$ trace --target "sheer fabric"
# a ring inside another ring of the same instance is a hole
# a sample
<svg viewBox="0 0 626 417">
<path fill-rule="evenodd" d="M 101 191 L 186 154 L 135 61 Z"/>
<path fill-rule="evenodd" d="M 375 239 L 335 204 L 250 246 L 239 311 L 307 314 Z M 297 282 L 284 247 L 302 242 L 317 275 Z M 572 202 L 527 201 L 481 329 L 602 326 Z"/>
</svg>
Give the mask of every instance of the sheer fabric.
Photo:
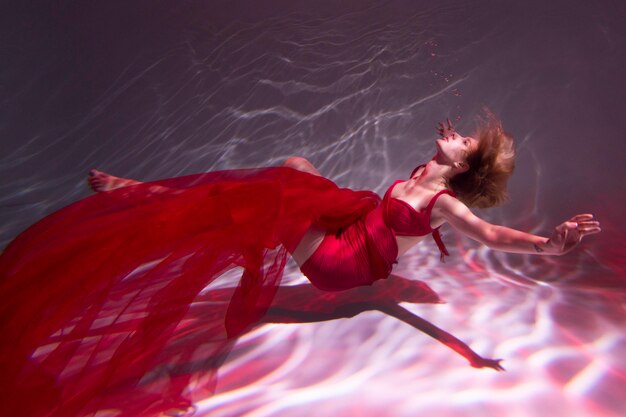
<svg viewBox="0 0 626 417">
<path fill-rule="evenodd" d="M 376 193 L 339 188 L 332 181 L 284 167 L 213 172 L 139 184 L 90 196 L 49 215 L 15 238 L 0 257 L 0 362 L 3 384 L 0 403 L 4 415 L 39 416 L 83 416 L 103 409 L 120 416 L 151 416 L 173 408 L 185 409 L 195 398 L 212 392 L 214 371 L 224 358 L 235 337 L 249 329 L 265 314 L 280 282 L 288 253 L 293 251 L 310 225 L 336 230 L 354 222 L 381 204 Z M 212 298 L 205 288 L 222 273 L 238 266 L 244 269 L 237 286 L 228 297 Z"/>
</svg>

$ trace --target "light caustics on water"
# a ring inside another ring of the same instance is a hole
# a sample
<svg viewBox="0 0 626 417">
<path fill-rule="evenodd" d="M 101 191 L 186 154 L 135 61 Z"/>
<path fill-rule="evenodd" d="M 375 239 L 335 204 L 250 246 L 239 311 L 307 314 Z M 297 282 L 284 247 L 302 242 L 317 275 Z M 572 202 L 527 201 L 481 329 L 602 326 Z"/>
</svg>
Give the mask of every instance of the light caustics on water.
<svg viewBox="0 0 626 417">
<path fill-rule="evenodd" d="M 432 121 L 450 114 L 462 129 L 472 127 L 455 100 L 459 100 L 477 68 L 459 67 L 458 72 L 439 69 L 454 56 L 468 56 L 478 44 L 500 35 L 501 25 L 471 40 L 470 46 L 439 48 L 445 30 L 428 23 L 431 16 L 444 10 L 434 8 L 397 19 L 373 19 L 376 8 L 331 17 L 294 13 L 252 23 L 236 22 L 220 28 L 198 23 L 181 37 L 182 41 L 150 59 L 143 55 L 129 61 L 90 109 L 70 126 L 54 125 L 36 133 L 1 158 L 3 169 L 37 163 L 50 152 L 56 152 L 57 163 L 73 167 L 64 176 L 52 178 L 45 171 L 18 178 L 2 202 L 28 205 L 30 212 L 42 214 L 84 195 L 84 182 L 76 180 L 73 194 L 45 195 L 45 190 L 68 182 L 95 163 L 117 175 L 146 180 L 220 169 L 279 164 L 291 154 L 308 157 L 324 175 L 345 186 L 383 191 L 394 179 L 406 177 L 412 168 L 432 157 L 435 131 Z M 308 414 L 317 416 L 434 415 L 440 417 L 464 415 L 499 416 L 617 416 L 626 379 L 626 345 L 622 307 L 604 303 L 602 290 L 576 285 L 593 271 L 603 272 L 591 254 L 583 250 L 569 260 L 499 254 L 455 235 L 448 228 L 444 237 L 452 253 L 451 261 L 440 265 L 434 244 L 428 239 L 402 257 L 393 274 L 427 283 L 445 303 L 429 304 L 408 300 L 401 305 L 412 313 L 455 335 L 484 357 L 503 358 L 504 373 L 470 367 L 463 358 L 415 328 L 373 308 L 349 319 L 327 320 L 313 317 L 289 324 L 267 323 L 240 338 L 220 370 L 215 394 L 196 404 L 195 415 L 274 417 Z M 513 203 L 522 206 L 524 218 L 512 218 L 504 208 L 481 213 L 485 219 L 545 235 L 551 229 L 537 209 L 541 176 L 531 148 L 518 138 L 518 149 L 526 158 L 531 197 Z M 293 264 L 289 265 L 279 295 L 307 282 Z M 13 215 L 3 228 L 5 240 L 24 225 Z M 238 275 L 233 271 L 204 292 L 228 287 Z M 72 86 L 71 75 L 52 95 Z M 202 294 L 193 309 L 202 306 Z"/>
</svg>

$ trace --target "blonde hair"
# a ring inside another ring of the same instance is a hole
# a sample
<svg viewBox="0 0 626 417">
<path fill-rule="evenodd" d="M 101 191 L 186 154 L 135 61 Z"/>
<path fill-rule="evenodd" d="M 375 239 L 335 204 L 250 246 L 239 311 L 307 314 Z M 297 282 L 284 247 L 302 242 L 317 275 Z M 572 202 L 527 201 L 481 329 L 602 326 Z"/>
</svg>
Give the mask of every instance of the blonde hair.
<svg viewBox="0 0 626 417">
<path fill-rule="evenodd" d="M 505 132 L 501 123 L 492 112 L 485 108 L 483 110 L 486 116 L 478 116 L 479 124 L 473 137 L 478 140 L 478 146 L 465 157 L 469 167 L 467 171 L 456 175 L 448 181 L 448 186 L 456 193 L 458 198 L 465 204 L 470 207 L 486 208 L 496 206 L 508 201 L 508 195 L 506 189 L 508 180 L 514 170 L 515 164 L 515 152 L 512 136 Z"/>
</svg>

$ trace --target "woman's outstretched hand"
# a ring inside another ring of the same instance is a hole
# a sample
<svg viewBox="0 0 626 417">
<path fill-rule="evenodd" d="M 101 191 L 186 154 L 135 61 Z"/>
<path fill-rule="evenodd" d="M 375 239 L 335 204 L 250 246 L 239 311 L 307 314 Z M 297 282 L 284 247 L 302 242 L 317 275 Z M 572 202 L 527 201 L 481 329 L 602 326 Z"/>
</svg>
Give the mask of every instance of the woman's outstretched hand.
<svg viewBox="0 0 626 417">
<path fill-rule="evenodd" d="M 439 122 L 437 126 L 437 130 L 438 134 L 442 137 L 445 137 L 454 132 L 455 132 L 455 130 L 449 118 L 446 118 L 446 122 L 445 123 L 441 122 Z"/>
<path fill-rule="evenodd" d="M 555 228 L 553 234 L 548 242 L 547 251 L 552 254 L 561 255 L 569 252 L 579 244 L 584 236 L 597 233 L 601 231 L 599 222 L 594 220 L 592 214 L 578 214 Z"/>
</svg>

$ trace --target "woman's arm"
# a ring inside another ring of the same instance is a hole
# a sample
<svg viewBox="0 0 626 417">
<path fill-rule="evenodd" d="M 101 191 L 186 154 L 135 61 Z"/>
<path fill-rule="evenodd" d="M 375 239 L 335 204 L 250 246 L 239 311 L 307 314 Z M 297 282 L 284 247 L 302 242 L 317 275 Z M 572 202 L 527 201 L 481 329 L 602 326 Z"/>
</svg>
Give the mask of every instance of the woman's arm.
<svg viewBox="0 0 626 417">
<path fill-rule="evenodd" d="M 593 220 L 593 215 L 589 214 L 578 215 L 556 227 L 553 234 L 550 238 L 534 235 L 503 226 L 491 224 L 474 215 L 465 205 L 455 198 L 448 195 L 442 195 L 437 201 L 434 208 L 440 216 L 454 228 L 467 236 L 484 244 L 493 249 L 515 253 L 547 255 L 562 255 L 572 250 L 581 240 L 584 235 L 592 234 L 600 232 L 599 222 Z"/>
</svg>

